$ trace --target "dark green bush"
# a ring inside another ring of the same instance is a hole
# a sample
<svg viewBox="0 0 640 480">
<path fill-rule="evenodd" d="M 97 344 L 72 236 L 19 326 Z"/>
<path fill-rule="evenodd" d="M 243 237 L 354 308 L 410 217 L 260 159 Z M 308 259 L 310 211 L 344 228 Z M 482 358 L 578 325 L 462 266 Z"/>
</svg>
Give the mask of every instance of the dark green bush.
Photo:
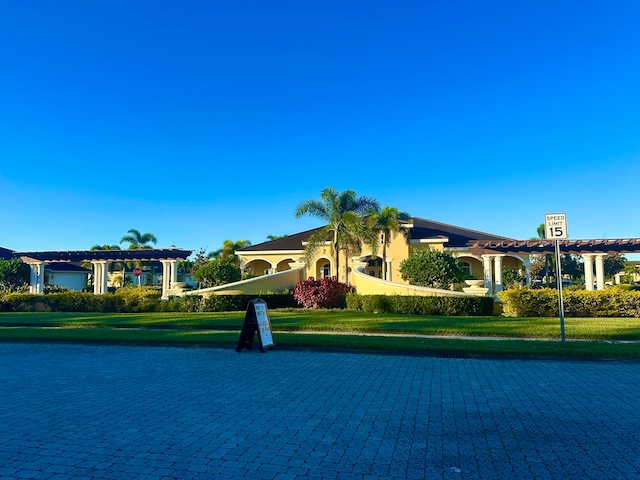
<svg viewBox="0 0 640 480">
<path fill-rule="evenodd" d="M 604 290 L 593 291 L 579 290 L 569 290 L 563 291 L 563 299 L 565 316 L 572 317 L 640 317 L 640 292 L 634 291 L 627 291 L 617 288 L 608 288 Z M 526 289 L 513 289 L 498 293 L 503 305 L 503 312 L 504 316 L 525 317 L 555 317 L 559 315 L 557 290 L 549 289 L 530 290 Z"/>
<path fill-rule="evenodd" d="M 351 310 L 358 310 L 366 312 L 430 315 L 457 316 L 487 316 L 493 314 L 493 297 L 448 297 L 426 296 L 382 295 L 360 295 L 350 292 L 347 296 L 347 308 Z"/>
<path fill-rule="evenodd" d="M 182 312 L 231 311 L 246 310 L 249 301 L 255 298 L 261 298 L 267 302 L 268 308 L 292 308 L 297 306 L 291 294 L 237 295 L 215 295 L 205 298 L 198 295 L 187 295 L 183 297 L 174 297 L 164 301 L 160 301 L 161 292 L 157 288 L 147 287 L 123 287 L 112 294 L 96 295 L 92 293 L 69 291 L 63 293 L 41 294 L 37 295 L 31 294 L 13 293 L 0 295 L 0 311 L 11 312 L 33 312 L 37 311 L 54 312 L 105 312 L 132 313 L 159 311 L 170 312 Z"/>
<path fill-rule="evenodd" d="M 229 311 L 245 311 L 250 300 L 260 298 L 266 302 L 269 309 L 282 308 L 291 308 L 297 306 L 293 296 L 289 294 L 268 294 L 260 295 L 239 294 L 235 295 L 211 295 L 203 300 L 202 311 L 212 312 Z"/>
</svg>

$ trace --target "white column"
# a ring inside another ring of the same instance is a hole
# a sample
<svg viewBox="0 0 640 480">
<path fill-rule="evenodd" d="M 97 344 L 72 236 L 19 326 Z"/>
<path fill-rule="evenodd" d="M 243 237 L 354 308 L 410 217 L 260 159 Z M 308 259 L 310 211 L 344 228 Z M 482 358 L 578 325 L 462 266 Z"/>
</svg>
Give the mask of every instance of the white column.
<svg viewBox="0 0 640 480">
<path fill-rule="evenodd" d="M 92 262 L 93 268 L 93 293 L 96 294 L 96 295 L 100 293 L 99 288 L 100 288 L 101 270 L 101 264 L 97 262 Z"/>
<path fill-rule="evenodd" d="M 270 271 L 272 274 L 277 272 L 277 262 L 272 262 Z"/>
<path fill-rule="evenodd" d="M 392 281 L 392 269 L 391 271 L 392 265 L 392 260 L 387 258 L 386 261 L 386 279 L 384 280 L 391 281 Z"/>
<path fill-rule="evenodd" d="M 37 289 L 36 293 L 40 294 L 44 292 L 44 287 L 45 273 L 44 271 L 45 267 L 45 263 L 40 261 L 37 265 L 37 276 L 38 280 L 37 285 Z"/>
<path fill-rule="evenodd" d="M 177 277 L 178 271 L 177 264 L 177 260 L 173 260 L 170 262 L 171 272 L 171 277 L 170 288 L 174 287 L 175 283 L 177 283 Z"/>
<path fill-rule="evenodd" d="M 109 263 L 105 261 L 101 261 L 103 262 L 100 262 L 101 267 L 100 286 L 100 294 L 104 294 L 108 292 L 108 265 Z"/>
<path fill-rule="evenodd" d="M 605 288 L 604 262 L 605 254 L 597 254 L 595 259 L 596 269 L 596 276 L 597 290 L 601 290 Z"/>
<path fill-rule="evenodd" d="M 162 261 L 163 271 L 162 294 L 162 299 L 168 299 L 168 293 L 170 278 L 170 263 L 167 261 Z"/>
<path fill-rule="evenodd" d="M 594 254 L 583 254 L 585 283 L 585 289 L 591 291 L 594 289 L 593 272 L 593 262 Z"/>
<path fill-rule="evenodd" d="M 495 291 L 496 293 L 502 290 L 502 263 L 504 255 L 496 255 L 495 258 L 494 268 L 495 272 Z"/>
<path fill-rule="evenodd" d="M 531 285 L 530 263 L 530 260 L 525 260 L 523 262 L 525 269 L 525 278 L 527 287 L 530 287 Z"/>
<path fill-rule="evenodd" d="M 492 270 L 492 265 L 493 255 L 482 255 L 483 262 L 484 276 L 484 282 L 485 288 L 488 288 L 488 293 L 493 294 Z"/>
<path fill-rule="evenodd" d="M 37 272 L 38 268 L 36 263 L 31 263 L 29 264 L 30 268 L 30 274 L 29 293 L 33 294 L 37 293 L 38 276 Z"/>
</svg>

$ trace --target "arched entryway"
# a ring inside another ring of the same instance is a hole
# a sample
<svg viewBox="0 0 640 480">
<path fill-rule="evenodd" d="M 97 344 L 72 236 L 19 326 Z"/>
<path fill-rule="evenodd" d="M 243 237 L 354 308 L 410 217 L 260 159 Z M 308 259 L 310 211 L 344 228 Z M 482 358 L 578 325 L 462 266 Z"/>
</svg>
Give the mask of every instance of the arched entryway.
<svg viewBox="0 0 640 480">
<path fill-rule="evenodd" d="M 318 279 L 333 276 L 333 270 L 331 267 L 331 261 L 327 258 L 320 258 L 316 261 L 314 270 L 315 278 Z"/>
</svg>

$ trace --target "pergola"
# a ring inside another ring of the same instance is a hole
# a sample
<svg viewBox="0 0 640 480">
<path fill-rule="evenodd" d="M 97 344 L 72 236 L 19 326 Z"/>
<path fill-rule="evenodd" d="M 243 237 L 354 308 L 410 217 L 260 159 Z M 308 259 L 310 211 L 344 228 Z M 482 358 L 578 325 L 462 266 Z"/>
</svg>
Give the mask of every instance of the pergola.
<svg viewBox="0 0 640 480">
<path fill-rule="evenodd" d="M 169 291 L 177 281 L 177 263 L 188 258 L 193 251 L 180 249 L 172 247 L 168 249 L 103 250 L 56 251 L 34 252 L 15 252 L 13 256 L 18 256 L 31 267 L 30 286 L 30 293 L 42 293 L 44 288 L 44 268 L 47 263 L 71 263 L 78 264 L 90 262 L 93 266 L 94 294 L 103 294 L 107 292 L 107 274 L 109 264 L 115 262 L 152 262 L 157 261 L 161 262 L 163 267 L 162 298 L 167 299 Z"/>
<path fill-rule="evenodd" d="M 604 257 L 609 253 L 640 253 L 640 239 L 635 238 L 631 239 L 602 239 L 580 240 L 559 240 L 560 254 L 579 254 L 584 258 L 585 286 L 587 290 L 593 290 L 593 267 L 595 261 L 596 273 L 596 287 L 599 291 L 605 287 L 604 266 Z M 469 242 L 467 246 L 472 253 L 479 255 L 486 261 L 490 262 L 493 258 L 511 254 L 555 254 L 555 240 L 525 240 L 485 241 L 481 240 Z M 527 279 L 529 279 L 529 271 L 527 266 Z M 485 271 L 485 283 L 487 276 Z"/>
</svg>

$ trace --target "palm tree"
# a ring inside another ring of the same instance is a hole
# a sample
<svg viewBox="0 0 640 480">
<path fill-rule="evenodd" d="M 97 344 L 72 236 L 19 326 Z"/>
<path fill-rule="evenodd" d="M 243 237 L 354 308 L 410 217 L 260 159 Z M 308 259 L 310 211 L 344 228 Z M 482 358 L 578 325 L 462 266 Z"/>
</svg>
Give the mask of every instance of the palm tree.
<svg viewBox="0 0 640 480">
<path fill-rule="evenodd" d="M 129 244 L 129 249 L 149 249 L 153 248 L 149 243 L 157 244 L 157 238 L 151 233 L 146 233 L 142 234 L 139 230 L 133 229 L 129 229 L 126 235 L 121 238 L 120 243 L 121 244 L 125 242 Z"/>
<path fill-rule="evenodd" d="M 247 240 L 239 240 L 235 241 L 229 240 L 224 240 L 222 248 L 210 253 L 206 258 L 219 260 L 220 263 L 231 265 L 237 268 L 240 268 L 240 260 L 234 251 L 251 246 L 251 241 Z"/>
<path fill-rule="evenodd" d="M 549 270 L 551 262 L 551 257 L 549 254 L 545 254 L 544 258 L 545 260 L 545 265 L 544 269 L 546 282 L 546 286 L 549 287 L 550 286 L 549 277 Z M 538 236 L 536 239 L 534 236 L 533 240 L 546 240 L 545 224 L 541 223 L 537 228 L 536 232 Z"/>
<path fill-rule="evenodd" d="M 125 234 L 120 240 L 120 243 L 129 243 L 129 249 L 149 249 L 154 248 L 149 243 L 157 244 L 157 238 L 151 233 L 142 233 L 136 229 L 129 229 L 126 236 Z M 123 262 L 123 285 L 125 278 L 125 268 Z M 138 280 L 138 286 L 141 286 L 141 278 L 139 275 Z M 142 262 L 135 262 L 138 267 L 142 266 Z"/>
<path fill-rule="evenodd" d="M 267 238 L 268 241 L 271 241 L 286 237 L 289 235 L 285 234 L 283 235 L 268 235 Z"/>
<path fill-rule="evenodd" d="M 332 238 L 331 248 L 334 256 L 335 273 L 336 277 L 339 272 L 339 252 L 344 246 L 346 240 L 350 237 L 358 237 L 363 223 L 361 215 L 370 210 L 379 208 L 378 202 L 374 199 L 369 197 L 357 197 L 354 191 L 348 190 L 338 193 L 334 187 L 326 187 L 320 193 L 320 200 L 305 200 L 297 206 L 294 213 L 297 219 L 305 215 L 311 215 L 324 221 L 328 224 L 309 237 L 305 252 L 308 260 L 321 244 L 325 243 L 328 237 Z"/>
<path fill-rule="evenodd" d="M 371 234 L 369 242 L 372 249 L 372 255 L 376 255 L 379 241 L 382 243 L 382 279 L 388 280 L 386 257 L 387 248 L 390 244 L 391 240 L 401 231 L 401 227 L 402 221 L 407 221 L 411 218 L 408 213 L 399 211 L 396 207 L 383 206 L 382 209 L 371 212 L 368 218 L 367 224 Z M 407 230 L 402 230 L 405 234 L 409 234 Z"/>
</svg>

